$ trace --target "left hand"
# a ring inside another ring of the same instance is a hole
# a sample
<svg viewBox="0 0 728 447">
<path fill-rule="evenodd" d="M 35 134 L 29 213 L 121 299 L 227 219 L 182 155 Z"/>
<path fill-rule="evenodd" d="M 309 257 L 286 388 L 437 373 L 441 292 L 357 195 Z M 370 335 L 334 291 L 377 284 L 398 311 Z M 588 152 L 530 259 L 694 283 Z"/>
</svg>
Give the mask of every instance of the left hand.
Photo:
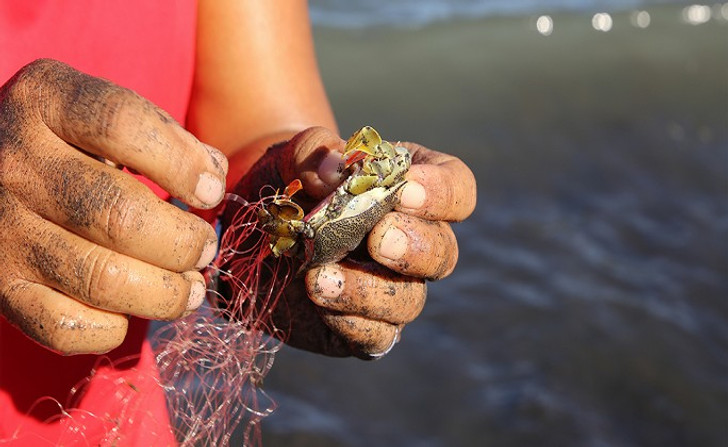
<svg viewBox="0 0 728 447">
<path fill-rule="evenodd" d="M 413 164 L 406 177 L 408 182 L 402 190 L 399 205 L 373 228 L 367 239 L 368 256 L 352 254 L 340 262 L 313 267 L 305 273 L 304 281 L 295 280 L 286 291 L 286 304 L 277 306 L 273 314 L 274 324 L 280 328 L 290 328 L 285 340 L 290 345 L 333 356 L 355 355 L 362 358 L 377 358 L 387 353 L 399 339 L 402 328 L 416 317 L 423 308 L 426 296 L 425 280 L 436 280 L 446 277 L 454 269 L 458 256 L 457 241 L 448 222 L 463 220 L 473 212 L 476 200 L 475 178 L 469 168 L 456 157 L 434 151 L 413 143 L 400 143 L 411 151 Z M 323 128 L 310 128 L 296 135 L 289 141 L 270 149 L 234 189 L 235 193 L 253 202 L 262 185 L 267 185 L 281 188 L 297 178 L 301 179 L 305 194 L 298 193 L 294 199 L 305 207 L 316 203 L 336 188 L 342 179 L 338 171 L 345 142 L 332 132 Z M 222 220 L 224 227 L 228 225 L 234 206 L 230 205 Z"/>
</svg>

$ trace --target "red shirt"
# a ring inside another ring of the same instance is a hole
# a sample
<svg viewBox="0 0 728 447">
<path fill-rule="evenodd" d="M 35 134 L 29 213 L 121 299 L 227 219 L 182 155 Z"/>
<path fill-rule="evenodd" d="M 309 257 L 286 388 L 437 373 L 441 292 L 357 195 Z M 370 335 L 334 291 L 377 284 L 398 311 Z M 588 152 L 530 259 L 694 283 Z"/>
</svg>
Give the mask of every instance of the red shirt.
<svg viewBox="0 0 728 447">
<path fill-rule="evenodd" d="M 132 317 L 128 335 L 123 345 L 105 356 L 87 355 L 64 357 L 51 352 L 27 338 L 0 316 L 0 446 L 77 445 L 173 445 L 163 393 L 155 383 L 156 368 L 149 342 L 145 339 L 148 323 Z M 165 2 L 126 0 L 122 2 L 25 0 L 14 2 L 0 2 L 0 85 L 24 65 L 38 58 L 57 59 L 91 75 L 102 77 L 135 91 L 163 108 L 180 122 L 184 122 L 193 76 L 195 44 L 196 2 L 192 0 Z M 60 418 L 60 404 L 72 417 Z M 82 384 L 84 392 L 71 393 Z"/>
</svg>

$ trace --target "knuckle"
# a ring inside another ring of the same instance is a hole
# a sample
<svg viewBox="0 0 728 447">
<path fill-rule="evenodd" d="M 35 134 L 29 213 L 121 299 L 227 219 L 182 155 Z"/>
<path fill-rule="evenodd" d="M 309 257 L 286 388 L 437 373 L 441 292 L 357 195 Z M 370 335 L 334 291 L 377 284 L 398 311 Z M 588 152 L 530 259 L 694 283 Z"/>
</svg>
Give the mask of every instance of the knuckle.
<svg viewBox="0 0 728 447">
<path fill-rule="evenodd" d="M 76 295 L 80 292 L 75 281 L 77 277 L 72 270 L 77 264 L 72 261 L 76 252 L 76 247 L 54 229 L 45 227 L 39 230 L 34 234 L 29 235 L 28 240 L 23 243 L 25 254 L 24 265 L 32 275 L 34 280 L 58 289 L 64 289 Z"/>
<path fill-rule="evenodd" d="M 474 174 L 463 162 L 455 157 L 448 156 L 448 160 L 440 165 L 426 164 L 413 166 L 408 174 L 409 178 L 422 184 L 426 189 L 427 193 L 425 205 L 413 213 L 430 220 L 461 221 L 468 217 L 474 209 L 476 202 L 477 189 Z"/>
<path fill-rule="evenodd" d="M 185 212 L 169 204 L 159 202 L 145 191 L 135 191 L 136 185 L 129 185 L 130 188 L 116 187 L 112 190 L 108 190 L 104 201 L 103 213 L 99 220 L 100 230 L 111 245 L 120 251 L 169 270 L 180 272 L 192 269 L 198 261 L 206 240 L 216 237 L 213 228 L 202 219 L 190 213 Z M 158 235 L 154 241 L 150 235 Z"/>
<path fill-rule="evenodd" d="M 171 253 L 172 259 L 175 269 L 181 272 L 194 269 L 201 256 L 207 240 L 216 238 L 214 231 L 206 222 L 194 215 L 189 215 L 185 216 L 181 216 L 185 221 L 179 225 L 174 239 L 171 245 L 172 249 Z"/>
<path fill-rule="evenodd" d="M 37 59 L 29 63 L 17 71 L 15 75 L 8 83 L 14 91 L 23 91 L 43 84 L 47 79 L 47 74 L 52 71 L 62 69 L 65 65 L 55 60 L 47 59 Z"/>
<path fill-rule="evenodd" d="M 104 170 L 96 166 L 90 166 L 86 161 L 72 158 L 55 160 L 53 164 L 54 169 L 48 168 L 44 169 L 47 174 L 47 190 L 53 203 L 54 209 L 61 213 L 66 220 L 68 225 L 76 229 L 87 231 L 100 225 L 104 217 L 108 218 L 108 213 L 113 203 L 118 202 L 123 189 L 119 179 L 123 174 Z"/>
<path fill-rule="evenodd" d="M 123 112 L 129 101 L 131 93 L 104 80 L 85 75 L 75 83 L 73 90 L 65 98 L 68 107 L 70 117 L 74 119 L 74 128 L 80 136 L 88 141 L 93 141 L 97 139 L 121 139 L 132 130 L 128 122 L 129 114 Z"/>
<path fill-rule="evenodd" d="M 435 203 L 437 203 L 437 207 L 436 211 L 432 217 L 439 216 L 448 216 L 452 213 L 456 197 L 454 189 L 456 186 L 452 179 L 444 172 L 438 171 L 438 180 L 437 184 L 441 186 L 437 190 L 439 194 Z"/>
<path fill-rule="evenodd" d="M 26 72 L 34 73 L 37 75 L 41 76 L 49 71 L 66 70 L 69 68 L 68 65 L 56 60 L 48 58 L 38 58 L 29 63 L 22 68 L 21 67 L 21 71 Z"/>
<path fill-rule="evenodd" d="M 52 74 L 45 76 L 54 86 L 54 92 L 51 97 L 57 104 L 58 108 L 42 108 L 43 119 L 54 129 L 62 128 L 64 133 L 75 139 L 80 138 L 88 142 L 93 142 L 103 138 L 122 137 L 122 133 L 131 131 L 129 120 L 134 118 L 135 113 L 123 113 L 128 102 L 138 102 L 141 98 L 132 91 L 119 86 L 107 80 L 80 72 L 64 64 L 54 61 L 48 61 L 36 70 Z M 62 120 L 52 113 L 58 113 L 60 109 L 63 114 Z"/>
<path fill-rule="evenodd" d="M 84 300 L 89 304 L 96 307 L 100 306 L 102 302 L 102 298 L 110 294 L 118 294 L 120 289 L 126 286 L 127 281 L 128 271 L 124 266 L 120 265 L 118 257 L 112 252 L 96 247 L 88 254 L 82 262 L 86 265 L 80 270 L 87 272 L 84 288 Z"/>
<path fill-rule="evenodd" d="M 105 205 L 103 208 L 104 217 L 102 217 L 102 231 L 111 243 L 122 243 L 129 235 L 130 230 L 139 230 L 141 225 L 140 218 L 135 201 L 130 199 L 123 191 L 121 187 L 116 186 L 106 190 Z"/>
<path fill-rule="evenodd" d="M 48 101 L 53 102 L 54 93 L 58 88 L 56 80 L 65 77 L 68 72 L 72 70 L 68 65 L 51 59 L 36 59 L 23 67 L 4 85 L 0 98 L 5 105 L 2 115 L 9 117 L 10 121 L 17 120 L 19 114 L 23 114 L 28 108 L 42 106 L 42 110 L 48 109 Z"/>
<path fill-rule="evenodd" d="M 98 135 L 90 135 L 103 137 L 104 139 L 121 141 L 126 139 L 130 132 L 133 131 L 133 114 L 129 113 L 129 109 L 133 108 L 132 103 L 136 102 L 135 94 L 102 81 L 104 85 L 97 88 L 104 89 L 102 97 L 98 100 L 96 113 L 92 122 L 92 132 L 98 133 Z M 100 82 L 95 80 L 92 82 Z"/>
<path fill-rule="evenodd" d="M 458 250 L 457 241 L 449 223 L 441 221 L 433 221 L 399 212 L 394 212 L 387 215 L 372 231 L 372 235 L 379 236 L 374 243 L 370 238 L 370 253 L 380 262 L 402 273 L 430 280 L 442 279 L 452 273 L 458 258 Z M 404 232 L 407 238 L 407 248 L 403 257 L 393 261 L 382 258 L 374 249 L 381 239 L 381 235 L 390 227 L 397 228 Z"/>
<path fill-rule="evenodd" d="M 171 285 L 169 288 L 161 290 L 150 304 L 149 314 L 151 318 L 162 320 L 170 320 L 178 318 L 184 313 L 188 299 L 189 293 L 189 285 L 179 275 L 169 274 L 164 277 L 164 282 Z"/>
</svg>

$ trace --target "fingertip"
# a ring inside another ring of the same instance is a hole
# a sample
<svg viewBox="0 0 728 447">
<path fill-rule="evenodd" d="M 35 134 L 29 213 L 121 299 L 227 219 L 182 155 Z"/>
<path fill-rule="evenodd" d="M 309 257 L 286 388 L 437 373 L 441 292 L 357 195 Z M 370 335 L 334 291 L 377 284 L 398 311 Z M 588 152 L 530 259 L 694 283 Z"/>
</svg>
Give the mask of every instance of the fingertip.
<svg viewBox="0 0 728 447">
<path fill-rule="evenodd" d="M 397 213 L 388 213 L 371 230 L 367 239 L 367 245 L 368 251 L 372 258 L 379 263 L 393 270 L 398 271 L 400 267 L 400 260 L 406 257 L 409 247 L 409 238 L 406 232 L 397 226 L 401 221 L 401 216 Z"/>
<path fill-rule="evenodd" d="M 289 182 L 297 178 L 301 180 L 307 194 L 316 199 L 323 198 L 335 188 L 341 181 L 344 174 L 342 154 L 345 143 L 337 134 L 328 129 L 321 127 L 313 127 L 299 133 L 290 140 L 286 147 L 286 153 L 283 158 L 283 162 L 280 167 L 282 177 L 285 182 Z"/>
<path fill-rule="evenodd" d="M 209 172 L 204 172 L 199 175 L 194 194 L 197 199 L 201 204 L 203 208 L 211 208 L 217 206 L 222 201 L 225 191 L 225 186 L 224 177 L 221 178 L 216 175 Z"/>
<path fill-rule="evenodd" d="M 200 270 L 204 268 L 211 263 L 215 256 L 217 252 L 217 248 L 218 242 L 216 236 L 215 238 L 206 240 L 204 243 L 202 251 L 198 261 L 195 265 L 195 270 Z"/>
<path fill-rule="evenodd" d="M 345 274 L 337 264 L 331 263 L 307 271 L 306 280 L 309 298 L 317 305 L 323 307 L 327 307 L 340 299 L 345 287 Z"/>
<path fill-rule="evenodd" d="M 345 171 L 344 164 L 343 153 L 336 151 L 329 151 L 320 162 L 317 172 L 320 179 L 327 185 L 333 188 L 339 185 L 345 177 L 344 172 Z"/>
<path fill-rule="evenodd" d="M 191 285 L 188 299 L 186 309 L 182 316 L 188 315 L 196 310 L 203 304 L 206 292 L 206 289 L 204 283 L 199 281 L 194 281 Z"/>
<path fill-rule="evenodd" d="M 400 207 L 415 210 L 420 208 L 426 203 L 426 191 L 423 185 L 416 181 L 408 181 L 403 188 L 400 197 Z"/>
<path fill-rule="evenodd" d="M 405 232 L 396 227 L 391 227 L 386 229 L 378 244 L 378 251 L 380 255 L 390 260 L 395 261 L 401 259 L 407 252 L 409 241 Z"/>
<path fill-rule="evenodd" d="M 190 288 L 185 308 L 181 316 L 183 317 L 188 315 L 198 309 L 203 304 L 206 293 L 205 281 L 203 275 L 198 272 L 186 272 L 181 275 L 190 282 Z"/>
</svg>

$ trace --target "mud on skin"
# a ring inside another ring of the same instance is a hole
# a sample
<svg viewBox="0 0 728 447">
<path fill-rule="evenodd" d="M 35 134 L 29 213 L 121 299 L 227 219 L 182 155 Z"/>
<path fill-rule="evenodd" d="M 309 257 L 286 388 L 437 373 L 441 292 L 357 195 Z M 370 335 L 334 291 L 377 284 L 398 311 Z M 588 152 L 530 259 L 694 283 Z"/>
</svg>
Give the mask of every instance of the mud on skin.
<svg viewBox="0 0 728 447">
<path fill-rule="evenodd" d="M 47 170 L 45 178 L 47 179 L 46 186 L 50 196 L 55 198 L 59 207 L 68 219 L 68 224 L 73 227 L 89 228 L 93 223 L 97 221 L 100 214 L 106 210 L 110 209 L 109 202 L 120 196 L 122 191 L 112 176 L 102 171 L 95 173 L 88 171 L 80 161 L 71 159 L 60 159 L 55 161 L 52 168 Z"/>
<path fill-rule="evenodd" d="M 382 220 L 371 232 L 368 243 L 370 252 L 375 253 L 379 251 L 384 235 L 389 228 L 396 228 L 402 231 L 407 239 L 407 250 L 401 258 L 393 260 L 377 260 L 391 267 L 407 271 L 416 276 L 420 276 L 432 281 L 441 279 L 447 276 L 454 270 L 458 257 L 457 239 L 447 223 L 439 221 L 432 221 L 415 217 L 405 213 L 395 211 L 384 216 Z"/>
<path fill-rule="evenodd" d="M 371 260 L 363 261 L 348 259 L 341 263 L 341 269 L 344 276 L 344 283 L 348 284 L 339 296 L 332 298 L 319 287 L 317 281 L 311 281 L 314 285 L 310 299 L 318 305 L 334 311 L 344 312 L 348 314 L 384 321 L 393 324 L 401 324 L 410 322 L 421 312 L 425 304 L 424 300 L 409 300 L 408 297 L 426 295 L 426 282 L 402 276 Z M 338 268 L 324 265 L 314 270 L 313 275 L 325 274 L 326 269 Z"/>
</svg>

